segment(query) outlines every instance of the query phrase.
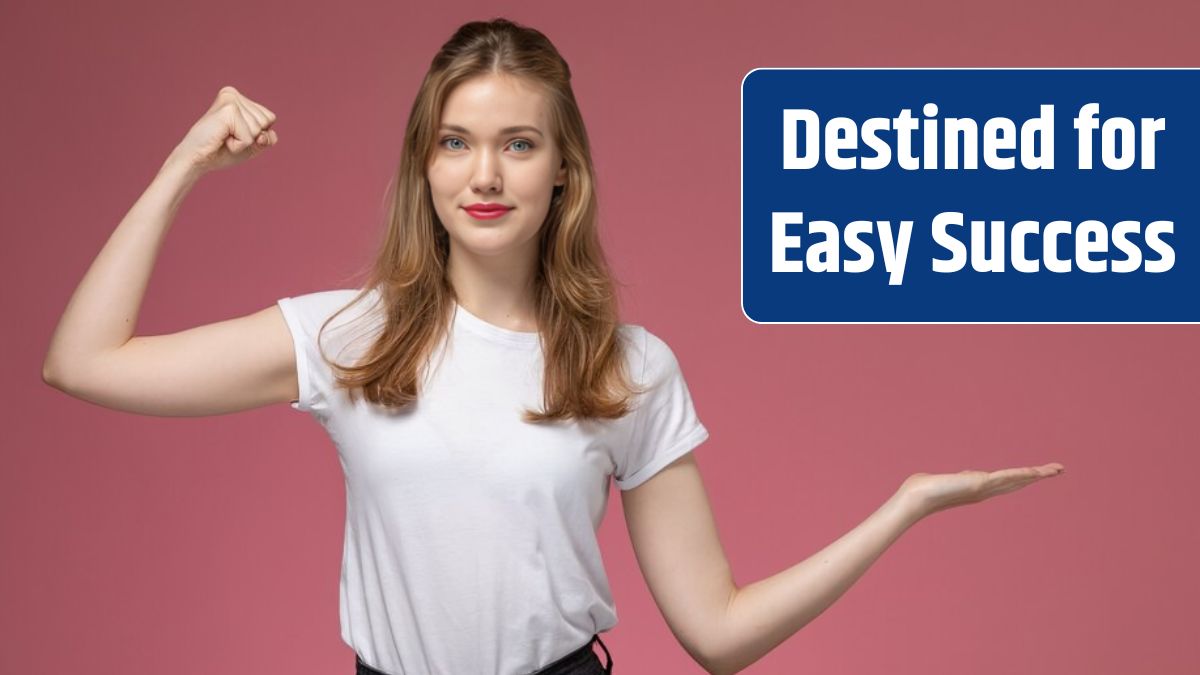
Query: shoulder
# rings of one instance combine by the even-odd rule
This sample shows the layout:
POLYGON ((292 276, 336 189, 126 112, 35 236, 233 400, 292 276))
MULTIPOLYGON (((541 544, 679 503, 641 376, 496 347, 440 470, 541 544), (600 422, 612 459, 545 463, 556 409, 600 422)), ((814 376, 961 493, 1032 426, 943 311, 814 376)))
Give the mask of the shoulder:
POLYGON ((323 290, 281 298, 279 302, 281 305, 285 304, 306 315, 323 314, 327 316, 350 304, 362 289, 335 289, 333 290, 323 290))
MULTIPOLYGON (((305 323, 310 325, 315 322, 323 323, 327 319, 341 312, 341 316, 350 315, 357 317, 378 306, 379 294, 376 289, 372 289, 364 294, 363 289, 334 289, 316 291, 282 298, 277 301, 285 315, 289 314, 305 323)), ((353 317, 348 317, 337 322, 344 323, 353 317)))
POLYGON ((634 324, 622 324, 621 329, 625 338, 627 347, 627 356, 632 372, 640 382, 652 385, 667 378, 679 368, 675 354, 666 341, 643 326, 634 324))
POLYGON ((336 289, 311 292, 279 299, 277 303, 292 332, 308 344, 320 343, 321 347, 328 347, 332 342, 340 346, 372 333, 383 322, 376 320, 383 317, 382 311, 371 317, 365 316, 379 307, 379 293, 374 289, 364 294, 362 289, 336 289))

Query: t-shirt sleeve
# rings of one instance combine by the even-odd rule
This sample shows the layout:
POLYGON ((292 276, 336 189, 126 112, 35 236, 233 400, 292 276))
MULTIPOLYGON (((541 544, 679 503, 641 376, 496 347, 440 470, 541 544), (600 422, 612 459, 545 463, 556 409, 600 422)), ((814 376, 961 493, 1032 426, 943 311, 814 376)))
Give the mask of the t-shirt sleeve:
POLYGON ((354 308, 348 309, 328 324, 323 334, 321 330, 326 320, 352 302, 358 291, 352 290, 328 290, 276 300, 291 334, 295 354, 298 385, 298 398, 289 404, 292 409, 321 416, 329 409, 330 399, 334 392, 335 374, 332 367, 323 359, 318 346, 318 336, 326 357, 339 363, 346 363, 339 355, 345 342, 343 335, 348 333, 352 320, 357 315, 354 308))
POLYGON ((629 441, 617 453, 614 480, 619 489, 628 490, 638 486, 677 459, 693 449, 708 438, 708 432, 698 418, 687 386, 675 355, 666 343, 648 331, 641 329, 643 341, 642 357, 644 361, 640 383, 646 390, 639 398, 632 414, 632 426, 629 441))

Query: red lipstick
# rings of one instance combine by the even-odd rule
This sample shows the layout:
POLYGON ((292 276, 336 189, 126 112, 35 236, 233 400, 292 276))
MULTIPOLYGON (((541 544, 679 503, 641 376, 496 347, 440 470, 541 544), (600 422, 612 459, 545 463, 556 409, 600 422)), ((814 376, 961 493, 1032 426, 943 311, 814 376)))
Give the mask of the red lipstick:
POLYGON ((499 203, 476 203, 462 207, 473 217, 479 219, 493 219, 502 216, 513 208, 499 203))

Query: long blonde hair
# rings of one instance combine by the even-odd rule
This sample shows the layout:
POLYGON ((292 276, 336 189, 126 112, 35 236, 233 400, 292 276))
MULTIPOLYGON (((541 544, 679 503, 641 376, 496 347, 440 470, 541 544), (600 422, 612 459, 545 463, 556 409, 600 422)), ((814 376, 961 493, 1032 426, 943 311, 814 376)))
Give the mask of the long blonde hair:
POLYGON ((567 167, 566 185, 556 187, 540 233, 540 257, 534 280, 539 336, 544 356, 543 411, 524 410, 525 422, 577 419, 614 419, 629 413, 633 396, 641 392, 629 381, 614 281, 598 238, 596 183, 587 135, 570 83, 570 68, 547 37, 537 30, 500 18, 467 23, 459 28, 434 57, 415 98, 407 124, 398 171, 388 190, 389 223, 362 292, 332 319, 376 289, 386 310, 382 331, 356 365, 343 366, 325 359, 337 372, 335 386, 348 389, 353 400, 357 389, 373 404, 400 409, 416 400, 428 359, 446 334, 457 297, 446 276, 450 237, 434 211, 426 169, 434 151, 444 102, 455 86, 475 76, 491 73, 514 75, 539 85, 549 100, 551 129, 567 167))

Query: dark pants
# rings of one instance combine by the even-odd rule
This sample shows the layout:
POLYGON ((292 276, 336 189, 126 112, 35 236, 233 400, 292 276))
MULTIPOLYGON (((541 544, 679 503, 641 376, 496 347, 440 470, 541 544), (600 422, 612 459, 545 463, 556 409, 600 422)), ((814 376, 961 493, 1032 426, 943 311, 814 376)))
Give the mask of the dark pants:
MULTIPOLYGON (((612 659, 607 648, 597 634, 585 645, 530 675, 612 675, 612 659), (605 653, 606 663, 602 664, 598 656, 592 649, 593 642, 598 643, 605 653)), ((363 663, 356 653, 356 675, 388 675, 363 663)))

